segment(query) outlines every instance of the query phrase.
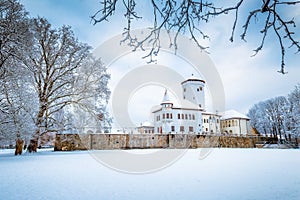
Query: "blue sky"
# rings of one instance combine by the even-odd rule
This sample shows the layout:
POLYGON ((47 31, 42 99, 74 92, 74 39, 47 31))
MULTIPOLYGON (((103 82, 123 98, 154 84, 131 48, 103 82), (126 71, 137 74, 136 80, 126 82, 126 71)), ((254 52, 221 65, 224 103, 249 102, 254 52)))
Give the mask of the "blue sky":
MULTIPOLYGON (((276 71, 280 69, 280 49, 278 48, 277 39, 271 34, 267 40, 264 49, 256 57, 250 57, 259 44, 261 36, 257 29, 253 29, 249 32, 246 43, 240 40, 239 36, 241 33, 240 28, 245 21, 239 21, 237 25, 238 29, 235 35, 235 43, 228 42, 231 32, 233 14, 227 16, 213 19, 213 23, 207 24, 202 28, 211 36, 210 40, 204 42, 204 44, 209 45, 209 56, 214 63, 221 77, 223 83, 226 100, 226 110, 233 109, 245 114, 253 104, 263 100, 277 96, 288 94, 300 80, 299 54, 294 54, 295 49, 290 49, 286 59, 286 69, 289 73, 283 76, 276 71)), ((127 21, 123 18, 122 12, 117 12, 115 16, 111 18, 109 22, 104 22, 95 26, 91 24, 89 16, 93 15, 100 6, 99 0, 20 0, 32 17, 40 16, 45 17, 57 28, 64 24, 72 26, 73 30, 80 41, 85 42, 95 48, 113 36, 122 33, 127 21)), ((136 124, 149 119, 145 111, 151 107, 151 104, 156 104, 161 101, 163 93, 163 88, 151 87, 146 87, 140 90, 141 93, 132 94, 132 100, 129 102, 130 114, 136 124), (136 112, 131 110, 138 104, 136 112), (148 98, 138 98, 142 95, 148 98)), ((123 58, 115 63, 116 66, 112 67, 112 90, 117 81, 117 77, 123 76, 125 72, 131 65, 137 67, 141 62, 138 57, 134 62, 129 55, 130 59, 123 58)), ((134 28, 147 28, 151 23, 151 11, 145 3, 147 1, 137 1, 142 3, 141 7, 143 19, 133 23, 134 28)), ((165 64, 174 65, 176 69, 185 76, 193 72, 175 65, 183 63, 174 56, 160 56, 161 63, 165 64)), ((289 17, 294 16, 298 27, 300 26, 300 8, 298 6, 288 12, 283 12, 283 14, 289 17)), ((241 17, 243 18, 247 15, 242 8, 241 17)), ((256 24, 260 24, 262 20, 260 18, 256 24)), ((253 0, 251 2, 249 6, 253 6, 253 0)), ((296 36, 300 39, 299 35, 296 36)))

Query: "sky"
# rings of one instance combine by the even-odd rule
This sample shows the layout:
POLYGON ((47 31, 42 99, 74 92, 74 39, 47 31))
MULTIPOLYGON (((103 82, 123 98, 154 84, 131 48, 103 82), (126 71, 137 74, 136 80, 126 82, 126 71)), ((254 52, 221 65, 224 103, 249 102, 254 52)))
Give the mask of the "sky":
MULTIPOLYGON (((233 15, 230 14, 226 16, 212 19, 212 23, 203 26, 203 30, 210 36, 210 39, 202 43, 209 46, 209 52, 208 56, 216 68, 223 84, 225 96, 225 110, 234 109, 241 113, 246 114, 250 107, 256 103, 274 97, 288 94, 300 80, 299 54, 294 54, 295 49, 289 49, 286 58, 286 68, 287 74, 283 75, 277 72, 280 68, 280 49, 276 38, 271 33, 266 40, 263 50, 253 57, 254 50, 260 45, 261 34, 257 28, 251 29, 247 36, 247 42, 240 41, 241 28, 247 15, 246 9, 254 5, 252 0, 241 9, 236 33, 232 44, 229 40, 231 32, 233 15)), ((71 26, 79 40, 87 43, 95 49, 114 36, 122 34, 123 30, 126 25, 126 20, 123 16, 122 10, 117 12, 110 20, 96 25, 92 25, 90 18, 100 7, 99 0, 20 0, 32 17, 38 16, 47 18, 54 27, 58 28, 64 24, 71 26)), ((162 86, 148 84, 133 91, 128 102, 128 113, 134 123, 137 124, 147 120, 151 120, 149 113, 151 108, 161 102, 165 88, 162 86)), ((111 74, 110 86, 113 95, 116 86, 121 79, 132 70, 139 67, 148 64, 146 60, 141 58, 143 52, 137 53, 129 53, 121 56, 110 64, 108 70, 111 74)), ((182 59, 171 52, 166 52, 159 55, 158 60, 158 64, 166 66, 170 68, 185 77, 189 77, 192 73, 204 79, 203 75, 194 71, 192 66, 185 60, 182 59)), ((135 28, 148 28, 151 24, 152 18, 147 1, 138 1, 139 5, 140 14, 143 18, 131 25, 135 28)), ((300 26, 300 5, 288 11, 282 11, 284 17, 290 18, 294 17, 297 25, 300 26)), ((259 25, 264 21, 259 18, 256 22, 251 24, 252 26, 259 25)), ((208 103, 210 100, 209 93, 213 91, 206 90, 206 97, 208 103)), ((171 97, 176 101, 176 96, 171 93, 171 97)), ((300 39, 299 35, 296 34, 296 38, 300 39)), ((114 49, 109 49, 106 51, 114 51, 114 49)))

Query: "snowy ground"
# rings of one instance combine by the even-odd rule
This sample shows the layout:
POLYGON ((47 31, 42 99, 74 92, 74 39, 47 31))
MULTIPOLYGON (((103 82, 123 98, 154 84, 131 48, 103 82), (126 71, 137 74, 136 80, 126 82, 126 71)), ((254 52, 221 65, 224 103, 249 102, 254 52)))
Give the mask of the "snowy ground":
MULTIPOLYGON (((27 154, 15 157, 12 150, 0 150, 0 178, 1 182, 0 193, 0 199, 61 199, 65 200, 72 199, 176 199, 287 199, 300 199, 300 149, 216 149, 205 159, 199 160, 200 149, 190 149, 184 156, 172 165, 162 170, 152 173, 137 175, 122 173, 106 167, 95 160, 89 153, 84 151, 70 152, 54 152, 50 150, 44 150, 32 155, 27 154)), ((145 150, 132 150, 131 152, 140 153, 145 150)), ((112 151, 103 151, 99 153, 115 153, 112 151)))

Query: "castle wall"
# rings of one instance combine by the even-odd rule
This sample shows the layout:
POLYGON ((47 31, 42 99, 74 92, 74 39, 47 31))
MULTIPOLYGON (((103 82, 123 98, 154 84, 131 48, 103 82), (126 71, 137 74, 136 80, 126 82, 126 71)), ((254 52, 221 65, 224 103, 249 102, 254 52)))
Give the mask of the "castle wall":
POLYGON ((155 134, 81 134, 57 134, 55 142, 55 151, 72 150, 88 150, 92 149, 96 150, 113 149, 136 149, 159 148, 207 148, 211 147, 234 148, 255 148, 255 143, 260 143, 268 139, 264 137, 244 137, 224 136, 204 135, 182 134, 165 134, 161 135, 155 134))

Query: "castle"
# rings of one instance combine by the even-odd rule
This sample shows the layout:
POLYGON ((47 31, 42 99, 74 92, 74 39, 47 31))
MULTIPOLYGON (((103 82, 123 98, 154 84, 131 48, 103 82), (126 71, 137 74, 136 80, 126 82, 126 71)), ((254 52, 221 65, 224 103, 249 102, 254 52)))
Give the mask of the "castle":
POLYGON ((153 121, 153 125, 148 122, 143 123, 138 129, 138 132, 144 134, 151 133, 166 134, 164 133, 179 134, 185 133, 192 134, 218 134, 241 135, 246 135, 250 134, 250 126, 248 117, 233 110, 226 111, 222 113, 217 113, 207 112, 205 109, 205 81, 192 75, 192 76, 181 83, 182 89, 182 98, 180 106, 175 106, 171 100, 166 89, 162 101, 157 109, 152 112, 154 117, 153 121))

